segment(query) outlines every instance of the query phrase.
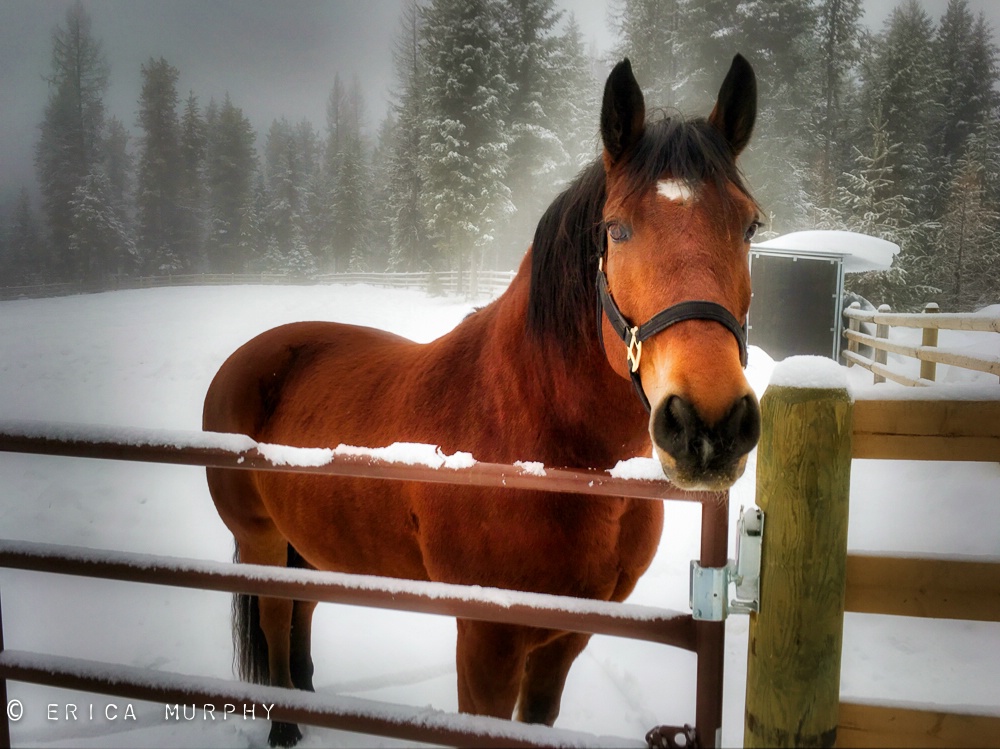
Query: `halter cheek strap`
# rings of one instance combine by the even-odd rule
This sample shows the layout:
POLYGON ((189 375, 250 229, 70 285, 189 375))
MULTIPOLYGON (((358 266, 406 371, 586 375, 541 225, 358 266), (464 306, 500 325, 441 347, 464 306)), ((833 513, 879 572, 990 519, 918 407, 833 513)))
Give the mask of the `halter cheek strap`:
MULTIPOLYGON (((692 319, 701 319, 720 323, 734 335, 739 347, 741 365, 746 368, 748 359, 745 324, 741 325, 728 309, 715 302, 697 300, 680 302, 663 310, 641 325, 634 325, 624 316, 611 296, 602 258, 597 272, 597 288, 600 305, 598 313, 600 319, 601 309, 613 328, 628 348, 626 354, 630 377, 635 389, 647 412, 651 412, 651 405, 643 390, 638 371, 643 342, 675 324, 692 319)), ((598 328, 603 347, 602 325, 598 319, 598 328)))

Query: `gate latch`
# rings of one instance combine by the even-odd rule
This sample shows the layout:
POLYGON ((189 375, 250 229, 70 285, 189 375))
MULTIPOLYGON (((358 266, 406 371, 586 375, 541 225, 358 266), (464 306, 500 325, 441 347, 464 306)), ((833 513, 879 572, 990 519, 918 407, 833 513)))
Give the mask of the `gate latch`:
POLYGON ((691 561, 690 602, 694 619, 701 621, 724 621, 730 612, 748 614, 759 610, 759 586, 761 551, 764 517, 763 511, 755 506, 741 509, 737 525, 736 560, 728 560, 727 566, 718 568, 702 567, 698 561, 691 561), (729 587, 731 583, 736 584, 735 598, 729 599, 729 587))

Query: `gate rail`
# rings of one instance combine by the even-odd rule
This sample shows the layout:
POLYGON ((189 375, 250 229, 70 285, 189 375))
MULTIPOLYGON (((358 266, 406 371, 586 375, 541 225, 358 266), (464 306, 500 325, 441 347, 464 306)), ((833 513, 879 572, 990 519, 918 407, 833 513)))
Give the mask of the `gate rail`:
MULTIPOLYGON (((386 608, 634 638, 671 645, 697 653, 696 732, 701 746, 717 746, 720 738, 725 622, 695 621, 691 615, 656 608, 481 588, 301 570, 226 564, 0 540, 0 567, 119 580, 386 608)), ((724 568, 728 558, 728 494, 681 491, 665 481, 617 478, 604 471, 563 469, 450 460, 441 455, 440 467, 408 464, 378 457, 378 451, 301 449, 259 444, 245 436, 159 430, 121 430, 25 422, 0 424, 0 451, 266 471, 284 471, 522 489, 660 500, 665 499, 700 502, 702 510, 701 565, 724 568)), ((108 665, 46 655, 3 650, 2 621, 0 617, 0 702, 6 703, 6 680, 11 679, 129 697, 180 702, 229 700, 234 706, 273 703, 275 719, 412 740, 471 746, 549 746, 584 742, 607 746, 609 739, 544 727, 432 711, 396 706, 371 707, 381 703, 306 695, 288 690, 120 667, 108 678, 108 665)), ((0 746, 11 746, 6 711, 0 718, 0 746)), ((659 727, 659 737, 670 741, 681 728, 659 727)))

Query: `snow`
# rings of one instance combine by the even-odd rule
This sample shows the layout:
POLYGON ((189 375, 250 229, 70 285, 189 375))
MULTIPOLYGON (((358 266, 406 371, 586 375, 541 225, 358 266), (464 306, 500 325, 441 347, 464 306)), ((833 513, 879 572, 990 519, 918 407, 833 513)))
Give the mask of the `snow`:
POLYGON ((760 243, 754 243, 753 248, 791 251, 805 253, 835 254, 844 256, 844 272, 849 273, 888 269, 901 248, 897 244, 878 238, 853 232, 840 230, 810 230, 789 233, 760 243))
POLYGON ((637 480, 666 480, 665 476, 659 461, 649 457, 637 457, 627 460, 618 462, 609 472, 612 477, 637 480))
POLYGON ((534 476, 545 476, 546 474, 545 468, 543 463, 535 461, 515 461, 514 465, 519 468, 520 468, 523 473, 534 476))
POLYGON ((472 467, 476 462, 472 455, 466 452, 457 452, 451 455, 445 455, 438 446, 418 443, 394 443, 386 447, 378 448, 365 448, 343 445, 339 445, 334 452, 338 455, 362 456, 407 465, 422 465, 437 469, 443 468, 458 469, 472 467))
POLYGON ((770 384, 777 387, 788 387, 806 389, 847 389, 846 369, 828 357, 812 356, 792 356, 775 365, 770 380, 770 384))
MULTIPOLYGON (((372 325, 424 342, 452 328, 473 308, 469 303, 398 289, 317 286, 174 288, 0 303, 0 421, 31 420, 69 424, 104 423, 115 434, 127 427, 141 443, 143 429, 198 432, 203 395, 222 361, 243 342, 265 329, 293 320, 326 319, 372 325)), ((201 560, 224 568, 232 557, 232 540, 208 497, 204 470, 188 467, 0 453, 0 535, 12 539, 201 560)), ((6 647, 105 662, 115 668, 163 671, 233 681, 227 594, 0 569, 6 647)), ((1000 466, 994 463, 857 461, 853 462, 849 546, 853 550, 1000 557, 1000 466)), ((455 711, 455 621, 444 617, 326 604, 316 610, 313 643, 317 699, 344 698, 387 702, 414 710, 455 711)), ((891 700, 948 705, 1000 705, 1000 625, 848 614, 845 625, 842 690, 845 700, 891 700)), ((656 725, 694 722, 694 654, 650 643, 596 635, 569 673, 558 729, 637 738, 656 725)), ((14 745, 92 747, 265 747, 268 728, 263 721, 163 721, 162 705, 133 721, 47 721, 47 704, 124 705, 126 700, 11 682, 8 698, 22 701, 26 715, 11 727, 14 745)), ((698 556, 700 507, 690 502, 665 502, 665 532, 656 557, 629 600, 632 605, 688 611, 688 562, 698 556)), ((728 622, 723 745, 741 745, 748 619, 734 615, 728 622)), ((307 727, 302 747, 400 746, 402 742, 307 727)), ((941 331, 941 346, 1000 354, 1000 335, 941 331)), ((756 454, 751 454, 747 473, 731 491, 731 527, 741 506, 753 504, 756 454)), ((996 377, 938 366, 939 380, 949 385, 997 388, 996 377)), ((772 360, 753 346, 746 376, 759 395, 771 378, 772 360)), ((871 374, 856 366, 846 372, 852 393, 871 386, 871 374)), ((920 332, 893 329, 891 339, 909 341, 920 332)), ((903 388, 889 383, 878 386, 889 397, 903 388)))

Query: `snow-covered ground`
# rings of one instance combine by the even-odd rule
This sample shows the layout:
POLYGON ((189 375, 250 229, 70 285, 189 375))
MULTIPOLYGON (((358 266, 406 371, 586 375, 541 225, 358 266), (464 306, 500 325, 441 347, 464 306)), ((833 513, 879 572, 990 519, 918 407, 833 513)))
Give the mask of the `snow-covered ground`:
MULTIPOLYGON (((470 311, 471 304, 410 291, 357 286, 176 288, 0 303, 0 420, 34 419, 134 427, 199 429, 202 396, 219 365, 242 342, 271 326, 295 320, 326 319, 374 325, 426 342, 448 330, 470 311)), ((208 496, 202 469, 0 454, 0 537, 226 561, 233 545, 208 496)), ((232 679, 228 595, 221 594, 0 570, 6 647, 87 658, 136 667, 232 679)), ((999 465, 854 461, 849 545, 855 550, 958 554, 1000 558, 1000 469, 999 465)), ((974 706, 1000 714, 1000 625, 847 615, 842 686, 844 697, 974 706)), ((318 609, 313 637, 318 692, 452 710, 456 709, 453 619, 326 605, 318 609)), ((694 656, 660 646, 597 636, 571 671, 558 727, 640 739, 653 725, 693 722, 694 656)), ((135 720, 126 719, 127 700, 11 683, 8 697, 23 706, 23 717, 11 726, 16 746, 266 746, 266 721, 164 721, 164 705, 132 702, 135 720), (76 705, 76 719, 67 716, 67 705, 76 705)), ((699 512, 688 503, 667 503, 667 526, 659 553, 630 602, 687 610, 688 561, 697 556, 699 512)), ((724 745, 741 745, 747 620, 736 615, 728 621, 724 745)), ((941 332, 941 346, 1000 355, 1000 335, 941 332)), ((374 738, 307 728, 303 747, 394 745, 374 738)), ((752 348, 749 377, 762 392, 773 365, 765 353, 752 348)), ((754 465, 732 491, 732 512, 754 500, 754 465)), ((943 370, 942 380, 996 382, 995 378, 943 370)), ((853 367, 847 379, 864 391, 871 374, 853 367)))

